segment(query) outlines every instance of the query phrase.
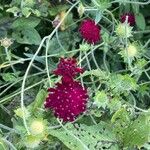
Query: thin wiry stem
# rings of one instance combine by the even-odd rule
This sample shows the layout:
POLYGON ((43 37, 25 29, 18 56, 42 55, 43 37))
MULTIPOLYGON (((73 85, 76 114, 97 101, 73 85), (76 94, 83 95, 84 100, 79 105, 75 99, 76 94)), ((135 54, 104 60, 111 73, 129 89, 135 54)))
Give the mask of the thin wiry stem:
MULTIPOLYGON (((68 15, 73 8, 79 3, 79 1, 77 2, 71 6, 69 10, 67 12, 64 17, 59 23, 49 36, 44 37, 41 42, 36 52, 33 56, 26 70, 23 80, 21 90, 21 108, 23 112, 23 122, 26 130, 29 135, 30 133, 30 132, 28 128, 25 116, 24 109, 24 95, 25 83, 30 69, 36 57, 40 51, 43 46, 43 45, 46 39, 47 40, 49 41, 55 33, 60 26, 64 20, 68 15)), ((46 51, 46 57, 48 52, 48 48, 46 51)), ((46 63, 47 61, 47 57, 46 58, 46 63)), ((49 75, 49 72, 46 73, 49 75)))
MULTIPOLYGON (((83 81, 83 77, 81 76, 80 75, 81 79, 81 84, 83 88, 84 86, 83 81)), ((79 60, 80 62, 82 58, 82 51, 80 51, 79 60)), ((79 65, 80 68, 82 68, 82 61, 79 65)))
MULTIPOLYGON (((11 65, 13 65, 21 63, 22 64, 27 61, 31 61, 32 58, 22 58, 19 60, 10 62, 13 64, 11 65)), ((10 66, 9 62, 4 62, 6 63, 0 64, 0 69, 10 66), (7 65, 7 63, 8 63, 8 64, 7 65), (6 65, 5 66, 5 64, 6 64, 6 65)), ((79 50, 80 49, 75 49, 77 50, 67 51, 66 50, 65 54, 69 54, 78 52, 79 50)), ((58 53, 56 54, 47 55, 48 58, 51 57, 59 56, 61 54, 58 53)), ((43 55, 45 56, 36 56, 40 58, 44 58, 47 56, 43 55)))
MULTIPOLYGON (((12 87, 22 81, 24 79, 18 79, 18 80, 14 82, 6 88, 5 87, 4 91, 1 92, 0 95, 1 96, 6 92, 12 87)), ((41 72, 28 76, 28 78, 33 77, 38 75, 45 74, 45 71, 41 72)))
POLYGON ((92 70, 88 57, 86 52, 84 52, 84 53, 86 57, 87 64, 90 72, 91 72, 91 80, 93 84, 94 88, 94 91, 96 89, 96 85, 95 85, 93 76, 91 70, 92 72, 92 70))
MULTIPOLYGON (((16 93, 12 95, 0 100, 0 104, 4 103, 5 101, 10 99, 19 94, 21 94, 21 91, 17 92, 14 92, 16 93)), ((31 86, 28 87, 24 89, 24 92, 35 87, 40 84, 46 81, 48 79, 44 79, 36 83, 31 86)))
POLYGON ((103 52, 103 60, 104 66, 107 72, 109 72, 109 70, 106 63, 106 52, 103 52))
POLYGON ((16 133, 18 132, 14 129, 6 126, 2 124, 0 124, 0 128, 7 130, 11 132, 16 132, 16 133))
POLYGON ((5 52, 8 59, 10 65, 14 73, 16 72, 16 71, 12 64, 11 60, 11 56, 9 54, 8 49, 9 48, 5 47, 5 52))
POLYGON ((117 0, 110 2, 113 3, 118 3, 118 2, 122 3, 126 3, 135 4, 142 5, 146 5, 150 4, 150 0, 149 0, 146 2, 142 2, 128 1, 117 0))
POLYGON ((128 48, 128 44, 127 31, 128 20, 128 16, 127 15, 125 22, 126 27, 125 25, 125 32, 126 30, 125 34, 126 32, 125 41, 125 49, 127 57, 128 63, 128 69, 131 70, 132 70, 131 61, 129 57, 129 54, 127 48, 128 48))
POLYGON ((12 149, 10 150, 17 150, 13 144, 7 140, 3 138, 2 137, 2 141, 3 141, 8 145, 10 145, 8 146, 12 149))

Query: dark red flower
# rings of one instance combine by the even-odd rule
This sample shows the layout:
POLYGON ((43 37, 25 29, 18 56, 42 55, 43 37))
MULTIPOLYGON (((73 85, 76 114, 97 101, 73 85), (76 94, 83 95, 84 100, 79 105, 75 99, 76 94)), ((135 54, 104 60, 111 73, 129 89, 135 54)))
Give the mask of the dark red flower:
POLYGON ((135 18, 134 14, 130 13, 126 13, 122 15, 121 16, 121 22, 124 23, 125 22, 127 17, 128 17, 128 22, 130 26, 134 26, 135 24, 135 18))
POLYGON ((83 69, 78 67, 77 68, 77 64, 76 59, 72 58, 65 58, 67 59, 61 58, 56 70, 54 72, 55 75, 60 75, 64 78, 63 79, 67 81, 67 80, 71 80, 79 73, 83 73, 83 69))
POLYGON ((71 121, 75 120, 75 118, 86 110, 86 106, 88 97, 87 90, 83 88, 79 82, 71 80, 73 81, 69 82, 62 81, 62 83, 57 83, 55 88, 49 88, 49 94, 45 102, 45 107, 53 110, 55 116, 63 120, 64 121, 71 121))
POLYGON ((95 21, 88 19, 86 20, 84 20, 81 24, 79 30, 79 31, 81 35, 87 42, 91 44, 95 44, 100 41, 100 28, 101 30, 100 26, 96 25, 95 22, 95 21))

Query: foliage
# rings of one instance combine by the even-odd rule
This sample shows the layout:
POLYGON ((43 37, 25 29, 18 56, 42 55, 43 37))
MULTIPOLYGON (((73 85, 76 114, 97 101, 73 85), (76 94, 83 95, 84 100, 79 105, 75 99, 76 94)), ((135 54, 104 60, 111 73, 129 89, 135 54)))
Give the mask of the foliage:
MULTIPOLYGON (((133 1, 125 0, 45 0, 1 0, 0 3, 0 150, 13 149, 11 150, 34 149, 43 150, 47 149, 56 150, 105 150, 135 150, 139 149, 146 150, 150 149, 150 89, 150 26, 149 18, 150 2, 145 0, 135 0, 133 1), (49 87, 54 87, 56 83, 60 82, 61 78, 53 75, 53 70, 55 70, 61 57, 75 57, 79 67, 84 68, 84 73, 79 75, 75 80, 81 82, 81 85, 87 88, 89 97, 86 111, 78 117, 72 122, 63 122, 54 116, 52 111, 45 109, 44 103, 48 93, 47 91, 49 87), (100 41, 95 44, 91 44, 82 39, 79 30, 81 22, 85 19, 90 19, 94 20, 96 25, 100 26, 100 41), (129 12, 135 16, 135 25, 131 26, 126 22, 122 23, 119 16, 129 12)), ((93 31, 89 34, 94 35, 93 31)))

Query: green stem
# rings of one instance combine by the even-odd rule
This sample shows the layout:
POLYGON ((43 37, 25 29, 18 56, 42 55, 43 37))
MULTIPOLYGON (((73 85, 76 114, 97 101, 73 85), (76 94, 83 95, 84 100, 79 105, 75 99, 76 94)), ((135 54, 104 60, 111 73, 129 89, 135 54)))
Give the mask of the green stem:
POLYGON ((10 65, 14 73, 16 72, 16 71, 12 64, 11 60, 11 56, 9 55, 8 48, 5 47, 5 52, 8 59, 10 65))
MULTIPOLYGON (((52 32, 49 36, 45 36, 42 40, 36 52, 33 56, 26 70, 23 80, 21 90, 21 108, 23 112, 23 122, 26 130, 28 134, 30 134, 27 124, 24 111, 24 95, 25 83, 30 69, 36 57, 40 51, 43 46, 44 43, 46 39, 47 40, 49 41, 53 36, 57 30, 63 22, 70 12, 79 2, 79 1, 77 2, 71 6, 69 10, 68 10, 63 18, 52 32)), ((47 53, 48 49, 46 52, 46 60, 47 58, 47 53)), ((48 73, 49 75, 49 72, 48 73)))
POLYGON ((7 144, 8 144, 11 150, 17 150, 12 143, 7 140, 3 138, 1 139, 7 144))
POLYGON ((106 54, 108 53, 104 52, 103 53, 103 60, 104 66, 107 72, 109 73, 109 70, 106 63, 106 54))
POLYGON ((150 0, 149 0, 146 2, 142 2, 128 1, 117 0, 115 1, 110 2, 113 3, 118 3, 118 2, 122 3, 120 2, 125 3, 135 4, 142 5, 146 5, 150 4, 150 0))
MULTIPOLYGON (((13 97, 18 95, 21 94, 21 91, 17 92, 14 92, 16 93, 12 95, 0 100, 0 104, 4 103, 5 101, 10 99, 13 98, 13 97)), ((24 92, 34 87, 35 87, 40 84, 46 81, 48 79, 45 79, 35 84, 33 84, 33 85, 28 87, 24 89, 24 92)))
POLYGON ((0 128, 7 130, 11 132, 16 132, 16 133, 18 132, 14 129, 6 126, 2 124, 0 124, 0 128))
MULTIPOLYGON (((14 82, 6 88, 5 87, 4 91, 1 92, 0 95, 1 96, 6 92, 12 87, 23 80, 23 78, 21 79, 19 79, 15 82, 14 82)), ((39 75, 44 74, 46 72, 44 71, 42 72, 41 72, 28 76, 27 78, 33 77, 39 75)))

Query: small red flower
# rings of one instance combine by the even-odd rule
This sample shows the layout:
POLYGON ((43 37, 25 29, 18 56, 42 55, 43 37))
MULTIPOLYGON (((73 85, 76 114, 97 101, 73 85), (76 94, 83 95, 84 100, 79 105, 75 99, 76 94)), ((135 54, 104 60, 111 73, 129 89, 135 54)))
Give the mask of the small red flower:
POLYGON ((126 13, 122 15, 121 16, 121 22, 124 23, 125 22, 127 17, 128 17, 128 22, 130 26, 134 26, 135 24, 135 16, 131 13, 126 13))
POLYGON ((76 59, 72 58, 65 58, 67 59, 61 58, 56 70, 54 70, 54 74, 56 75, 60 75, 62 76, 64 80, 71 80, 79 73, 83 73, 83 69, 78 67, 77 68, 77 63, 76 59))
POLYGON ((61 119, 63 119, 63 121, 74 121, 76 117, 82 113, 86 110, 86 106, 88 97, 87 90, 82 87, 80 83, 76 81, 72 81, 68 83, 69 82, 62 81, 62 83, 57 83, 55 88, 49 88, 49 94, 45 102, 45 107, 53 110, 55 116, 61 119))
POLYGON ((81 23, 79 31, 81 35, 87 42, 91 44, 95 44, 99 42, 101 38, 100 35, 100 28, 101 30, 100 26, 96 25, 95 22, 95 21, 88 19, 86 20, 85 20, 81 23))

